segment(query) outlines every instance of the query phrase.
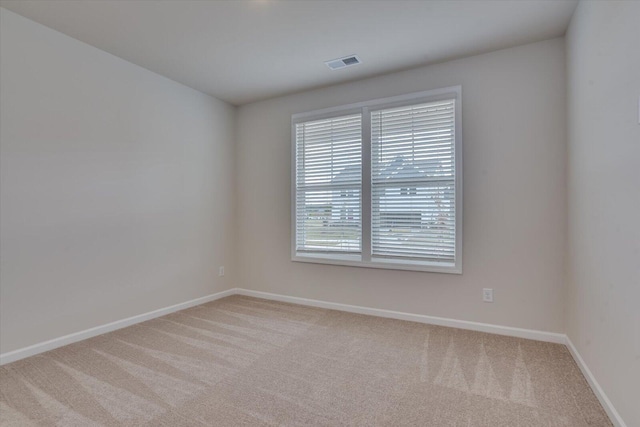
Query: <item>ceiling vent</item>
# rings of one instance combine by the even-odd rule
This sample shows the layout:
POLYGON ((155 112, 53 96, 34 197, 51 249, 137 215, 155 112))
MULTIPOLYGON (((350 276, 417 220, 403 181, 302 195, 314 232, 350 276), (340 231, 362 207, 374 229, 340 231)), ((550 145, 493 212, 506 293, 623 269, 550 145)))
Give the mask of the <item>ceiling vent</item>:
POLYGON ((325 63, 331 70, 335 70, 351 66, 356 65, 361 63, 360 59, 355 55, 351 55, 346 57, 336 59, 328 61, 325 61, 325 63))

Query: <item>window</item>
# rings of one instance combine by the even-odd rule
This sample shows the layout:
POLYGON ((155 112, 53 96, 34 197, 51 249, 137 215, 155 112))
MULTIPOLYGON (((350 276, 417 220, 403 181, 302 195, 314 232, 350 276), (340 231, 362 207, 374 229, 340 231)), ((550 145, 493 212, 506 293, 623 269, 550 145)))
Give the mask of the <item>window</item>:
POLYGON ((296 250, 301 253, 316 254, 323 253, 360 254, 362 243, 362 209, 361 202, 362 172, 361 167, 362 161, 361 114, 356 114, 305 122, 296 125, 296 178, 296 250))
POLYGON ((462 190, 460 116, 461 88, 458 86, 294 115, 292 119, 293 154, 292 189, 292 260, 369 267, 456 273, 461 273, 462 190))

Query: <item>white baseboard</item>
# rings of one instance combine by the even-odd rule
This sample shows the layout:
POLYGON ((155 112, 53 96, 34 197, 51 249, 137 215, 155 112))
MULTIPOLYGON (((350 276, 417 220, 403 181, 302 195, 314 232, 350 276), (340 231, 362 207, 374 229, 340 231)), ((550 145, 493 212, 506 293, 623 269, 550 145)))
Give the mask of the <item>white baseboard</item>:
POLYGON ((566 340, 565 334, 541 331, 467 321, 387 310, 324 301, 263 292, 239 288, 234 289, 236 294, 284 302, 329 309, 348 312, 422 323, 470 330, 523 338, 554 343, 565 344, 566 340))
POLYGON ((615 427, 626 427, 625 423, 599 384, 572 342, 568 336, 566 338, 566 345, 581 371, 598 399, 615 427))
POLYGON ((224 291, 174 305, 99 326, 74 333, 40 343, 26 347, 13 351, 0 354, 0 365, 2 365, 57 348, 119 329, 159 317, 168 314, 212 301, 232 295, 236 293, 234 289, 224 291))

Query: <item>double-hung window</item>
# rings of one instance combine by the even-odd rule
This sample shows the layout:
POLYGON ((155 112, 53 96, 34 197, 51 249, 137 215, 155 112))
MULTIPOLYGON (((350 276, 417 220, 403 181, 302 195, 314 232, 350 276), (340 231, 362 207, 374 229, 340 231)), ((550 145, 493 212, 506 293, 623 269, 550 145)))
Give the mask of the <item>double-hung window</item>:
POLYGON ((457 273, 461 273, 462 223, 461 90, 458 86, 299 114, 292 116, 293 161, 292 180, 292 260, 300 261, 369 267, 457 273))

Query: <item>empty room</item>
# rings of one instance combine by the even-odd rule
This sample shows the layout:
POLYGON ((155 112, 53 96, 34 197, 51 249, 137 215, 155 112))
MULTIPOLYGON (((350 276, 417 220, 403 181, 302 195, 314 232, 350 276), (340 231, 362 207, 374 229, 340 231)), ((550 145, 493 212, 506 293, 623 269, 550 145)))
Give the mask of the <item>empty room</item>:
POLYGON ((0 0, 0 426, 215 426, 640 427, 640 0, 0 0))

